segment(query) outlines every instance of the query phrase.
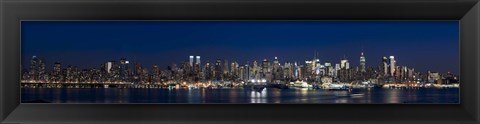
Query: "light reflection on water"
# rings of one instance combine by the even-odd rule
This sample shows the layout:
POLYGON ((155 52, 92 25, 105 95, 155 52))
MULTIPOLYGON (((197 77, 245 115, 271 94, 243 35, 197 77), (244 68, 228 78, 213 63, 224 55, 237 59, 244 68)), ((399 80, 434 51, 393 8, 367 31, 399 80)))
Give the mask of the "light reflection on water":
POLYGON ((273 89, 277 91, 271 93, 272 99, 271 103, 281 103, 281 98, 282 100, 281 93, 280 89, 273 89))
POLYGON ((249 91, 251 92, 250 99, 251 102, 249 103, 267 103, 267 93, 264 88, 261 92, 255 91, 249 91))
POLYGON ((249 89, 159 89, 117 89, 113 88, 105 89, 100 88, 98 89, 44 89, 40 88, 34 89, 24 89, 22 91, 22 102, 27 102, 39 100, 56 103, 458 103, 459 99, 459 89, 380 89, 356 89, 348 91, 334 91, 315 89, 299 88, 279 89, 265 88, 261 92, 249 89))
POLYGON ((397 89, 392 89, 392 91, 388 93, 390 94, 385 96, 387 96, 386 100, 387 98, 389 102, 390 103, 399 103, 400 99, 399 98, 400 93, 399 95, 399 90, 397 89))
MULTIPOLYGON (((232 98, 236 98, 237 97, 237 93, 239 93, 234 91, 235 90, 230 90, 229 94, 230 96, 228 97, 232 98)), ((230 101, 230 103, 235 103, 238 101, 235 99, 229 99, 230 101)))

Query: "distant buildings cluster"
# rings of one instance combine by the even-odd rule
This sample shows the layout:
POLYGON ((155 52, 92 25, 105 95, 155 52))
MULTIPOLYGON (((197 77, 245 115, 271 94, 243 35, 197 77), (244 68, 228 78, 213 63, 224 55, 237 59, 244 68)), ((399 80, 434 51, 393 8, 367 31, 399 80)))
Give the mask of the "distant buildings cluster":
POLYGON ((35 56, 30 60, 30 68, 23 71, 22 78, 22 82, 55 83, 90 82, 94 83, 115 82, 124 82, 137 84, 176 83, 180 82, 195 83, 203 82, 224 83, 255 82, 257 81, 274 82, 288 82, 300 80, 310 83, 320 83, 343 82, 355 83, 368 81, 369 82, 378 84, 395 83, 430 83, 445 84, 458 83, 458 77, 451 73, 442 74, 437 72, 430 72, 424 73, 416 72, 414 68, 399 65, 394 56, 384 57, 380 58, 381 64, 376 66, 367 66, 365 57, 362 51, 359 58, 359 65, 354 67, 350 65, 349 60, 344 56, 337 64, 330 61, 321 62, 315 55, 311 60, 307 60, 303 63, 291 62, 284 62, 283 65, 276 56, 270 62, 267 58, 261 61, 253 61, 240 64, 236 61, 230 62, 227 60, 218 59, 212 62, 208 60, 203 64, 200 56, 189 56, 187 60, 179 64, 174 64, 162 69, 158 65, 154 65, 148 69, 139 63, 131 63, 126 58, 122 58, 118 61, 108 61, 101 64, 98 68, 82 69, 75 66, 65 66, 58 62, 54 63, 52 71, 46 71, 45 60, 35 56))

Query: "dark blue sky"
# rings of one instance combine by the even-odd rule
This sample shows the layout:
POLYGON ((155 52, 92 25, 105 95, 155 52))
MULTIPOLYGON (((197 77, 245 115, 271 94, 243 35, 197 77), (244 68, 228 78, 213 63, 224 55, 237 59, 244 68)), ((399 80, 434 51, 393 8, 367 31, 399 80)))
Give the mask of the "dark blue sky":
POLYGON ((424 72, 428 70, 443 72, 450 71, 459 74, 459 38, 458 21, 22 21, 22 55, 23 65, 28 67, 30 58, 35 55, 46 60, 48 69, 52 68, 53 62, 59 61, 64 65, 76 65, 82 68, 91 67, 98 68, 100 64, 110 60, 118 61, 121 57, 125 57, 132 62, 138 62, 149 68, 154 64, 160 65, 163 69, 173 63, 179 63, 188 59, 188 55, 201 55, 203 64, 209 59, 211 63, 217 58, 226 59, 230 62, 237 61, 241 64, 255 60, 260 61, 266 58, 270 60, 277 56, 283 64, 286 61, 304 63, 303 61, 312 59, 315 51, 319 53, 318 57, 323 62, 327 60, 337 64, 344 54, 349 60, 351 66, 358 66, 360 53, 363 48, 368 66, 378 65, 381 61, 382 56, 394 55, 398 64, 416 68, 416 70, 424 72))

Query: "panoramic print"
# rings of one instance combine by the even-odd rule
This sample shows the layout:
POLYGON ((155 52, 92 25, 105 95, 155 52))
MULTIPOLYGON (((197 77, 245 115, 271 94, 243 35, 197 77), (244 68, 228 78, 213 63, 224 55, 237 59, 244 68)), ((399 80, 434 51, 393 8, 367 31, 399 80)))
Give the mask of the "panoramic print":
POLYGON ((459 21, 454 21, 21 21, 21 103, 147 103, 170 104, 253 104, 259 103, 274 104, 458 104, 460 100, 459 57, 459 21))

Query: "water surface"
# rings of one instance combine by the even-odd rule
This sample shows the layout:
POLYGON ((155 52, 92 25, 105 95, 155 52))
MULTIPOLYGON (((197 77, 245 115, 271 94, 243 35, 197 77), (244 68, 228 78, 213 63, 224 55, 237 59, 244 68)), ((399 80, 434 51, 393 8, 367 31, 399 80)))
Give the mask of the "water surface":
POLYGON ((444 104, 459 103, 459 88, 453 88, 441 89, 433 88, 403 89, 385 89, 381 88, 365 89, 354 89, 350 91, 334 91, 318 89, 303 89, 299 88, 283 89, 267 88, 260 92, 249 89, 238 88, 236 89, 143 89, 93 88, 21 88, 21 99, 22 103, 36 103, 40 102, 59 103, 290 103, 352 103, 356 104, 375 103, 439 103, 444 104))

